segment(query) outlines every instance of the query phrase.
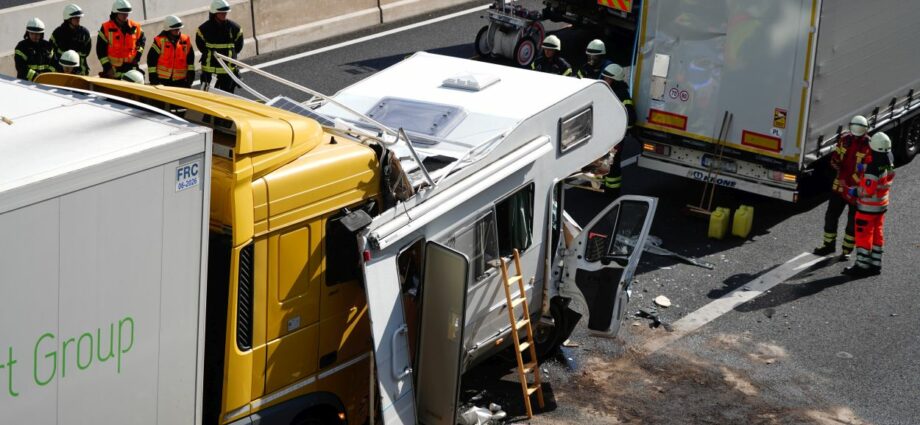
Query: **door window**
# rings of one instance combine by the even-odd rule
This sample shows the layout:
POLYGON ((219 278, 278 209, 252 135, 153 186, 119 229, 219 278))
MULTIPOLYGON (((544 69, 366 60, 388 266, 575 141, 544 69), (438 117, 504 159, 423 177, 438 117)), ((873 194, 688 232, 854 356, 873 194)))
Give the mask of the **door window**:
POLYGON ((615 233, 616 237, 612 239, 606 254, 611 257, 615 257, 626 258, 632 255, 643 229, 648 214, 649 204, 645 202, 629 201, 627 200, 622 202, 620 207, 622 211, 617 222, 615 233))
POLYGON ((462 227, 451 236, 446 243, 447 246, 469 257, 473 282, 478 281, 486 277, 490 271, 498 267, 498 245, 496 233, 496 223, 494 211, 490 210, 480 216, 470 224, 462 227))

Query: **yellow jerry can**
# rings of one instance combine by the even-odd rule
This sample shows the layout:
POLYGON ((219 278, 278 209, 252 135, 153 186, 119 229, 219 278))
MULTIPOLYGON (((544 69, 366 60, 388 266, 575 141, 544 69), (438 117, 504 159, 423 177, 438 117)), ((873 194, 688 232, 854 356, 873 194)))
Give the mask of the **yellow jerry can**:
POLYGON ((708 237, 722 240, 728 232, 731 210, 723 207, 718 207, 710 216, 708 237))
POLYGON ((754 210, 752 206, 743 205, 735 212, 732 225, 732 234, 739 237, 747 239, 752 229, 752 226, 754 214, 754 210))

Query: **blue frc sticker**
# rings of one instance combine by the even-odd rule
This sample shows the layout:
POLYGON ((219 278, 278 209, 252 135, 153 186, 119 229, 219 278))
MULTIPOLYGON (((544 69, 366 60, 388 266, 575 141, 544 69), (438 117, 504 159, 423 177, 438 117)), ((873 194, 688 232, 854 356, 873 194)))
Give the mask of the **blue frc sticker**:
POLYGON ((176 182, 176 192, 182 191, 200 185, 201 177, 202 172, 200 159, 195 161, 189 162, 177 166, 175 174, 176 182))

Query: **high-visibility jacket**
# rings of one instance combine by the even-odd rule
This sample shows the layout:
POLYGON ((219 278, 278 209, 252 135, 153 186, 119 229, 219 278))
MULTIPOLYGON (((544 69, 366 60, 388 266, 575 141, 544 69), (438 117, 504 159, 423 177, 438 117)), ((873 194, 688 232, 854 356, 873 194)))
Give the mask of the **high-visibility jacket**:
POLYGON ((147 58, 148 72, 152 76, 156 75, 155 81, 161 83, 183 81, 194 75, 194 54, 191 43, 191 38, 185 34, 180 34, 174 43, 166 30, 154 38, 147 58))
MULTIPOLYGON (((53 31, 50 41, 54 47, 56 55, 59 59, 66 50, 73 50, 78 53, 80 60, 79 68, 77 73, 84 75, 88 75, 89 71, 87 64, 87 58, 91 51, 92 47, 92 42, 90 32, 83 26, 72 27, 69 22, 65 21, 53 31)), ((62 69, 58 64, 58 71, 62 69)))
POLYGON ((542 55, 532 62, 531 67, 532 70, 566 76, 572 75, 572 70, 569 63, 557 53, 557 55, 551 58, 548 58, 542 55))
POLYGON ((833 183, 832 190, 850 204, 854 204, 857 200, 850 195, 850 190, 859 186, 862 177, 859 169, 867 164, 871 156, 871 150, 869 146, 869 138, 865 136, 856 136, 850 133, 846 133, 839 137, 835 150, 831 154, 831 166, 837 170, 837 174, 833 183))
POLYGON ((25 39, 19 42, 16 46, 14 52, 14 60, 18 78, 32 81, 41 73, 56 71, 54 65, 56 61, 52 44, 45 39, 41 39, 37 42, 33 42, 28 39, 28 33, 25 39))
MULTIPOLYGON (((230 20, 220 23, 213 17, 198 27, 195 40, 196 46, 201 53, 202 72, 213 74, 227 74, 213 55, 219 53, 235 59, 243 48, 244 39, 241 27, 236 23, 230 20)), ((231 69, 235 70, 235 66, 228 64, 231 69)))
POLYGON ((868 214, 884 214, 887 210, 889 203, 889 193, 895 174, 891 159, 887 153, 872 152, 871 160, 860 181, 857 193, 857 212, 868 214))
POLYGON ((106 71, 111 68, 115 68, 116 76, 136 67, 143 52, 146 39, 140 24, 129 19, 123 27, 116 23, 113 18, 103 23, 98 34, 96 50, 98 58, 106 71))

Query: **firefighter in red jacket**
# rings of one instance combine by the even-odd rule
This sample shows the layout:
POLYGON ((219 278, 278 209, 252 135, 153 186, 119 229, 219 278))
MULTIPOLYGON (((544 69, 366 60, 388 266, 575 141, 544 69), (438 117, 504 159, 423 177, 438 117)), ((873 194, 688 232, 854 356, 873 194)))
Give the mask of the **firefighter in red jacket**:
POLYGON ((190 88, 195 78, 194 57, 191 38, 180 32, 184 25, 180 18, 170 15, 165 18, 166 29, 158 35, 154 39, 147 57, 147 61, 150 83, 154 85, 159 84, 170 86, 190 88))
POLYGON ((835 253, 838 223, 841 214, 847 208, 847 219, 842 248, 843 257, 848 258, 855 245, 855 237, 854 224, 856 200, 849 190, 858 186, 860 179, 859 166, 865 164, 870 153, 869 139, 866 135, 868 128, 868 123, 865 117, 858 115, 851 120, 849 127, 849 132, 840 136, 835 149, 831 155, 831 166, 837 171, 832 188, 833 193, 829 199, 824 224, 824 238, 823 245, 814 250, 814 254, 824 256, 835 253))
POLYGON ((871 159, 868 164, 860 166, 864 171, 858 188, 851 189, 851 194, 857 198, 857 211, 855 216, 857 257, 855 264, 845 269, 843 274, 855 277, 866 277, 880 274, 884 240, 883 232, 885 217, 889 202, 889 193, 895 174, 892 159, 890 155, 891 147, 891 139, 884 133, 880 132, 873 135, 870 141, 871 152, 871 159))
POLYGON ((97 36, 96 53, 103 68, 101 76, 109 78, 120 79, 128 70, 137 70, 146 42, 146 38, 140 24, 128 18, 132 10, 132 6, 128 0, 116 0, 113 4, 109 20, 103 23, 97 36))

